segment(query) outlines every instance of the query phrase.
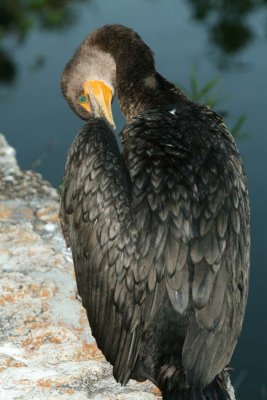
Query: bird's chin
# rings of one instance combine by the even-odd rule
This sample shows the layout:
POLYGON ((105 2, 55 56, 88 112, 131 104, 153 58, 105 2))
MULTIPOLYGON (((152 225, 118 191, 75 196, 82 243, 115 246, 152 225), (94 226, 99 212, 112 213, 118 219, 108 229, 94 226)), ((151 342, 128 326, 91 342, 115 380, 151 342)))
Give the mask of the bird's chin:
POLYGON ((91 114, 85 116, 83 115, 82 117, 80 114, 81 119, 86 120, 84 121, 88 121, 94 118, 96 118, 91 114))
POLYGON ((79 106, 75 108, 74 109, 75 113, 82 119, 86 121, 96 117, 94 112, 90 112, 83 108, 84 107, 79 106))
POLYGON ((93 118, 95 117, 90 113, 84 114, 86 113, 78 113, 78 116, 83 120, 87 121, 93 118))
POLYGON ((107 121, 105 117, 102 113, 95 112, 91 113, 85 112, 87 113, 82 112, 80 113, 79 114, 80 118, 84 120, 85 121, 89 121, 93 119, 97 119, 101 118, 106 120, 107 121))

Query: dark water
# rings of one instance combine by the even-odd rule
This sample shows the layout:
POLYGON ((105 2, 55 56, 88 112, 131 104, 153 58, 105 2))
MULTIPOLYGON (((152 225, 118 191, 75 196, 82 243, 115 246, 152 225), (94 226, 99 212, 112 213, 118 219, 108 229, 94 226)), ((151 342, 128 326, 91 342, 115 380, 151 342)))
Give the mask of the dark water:
MULTIPOLYGON (((134 28, 154 51, 158 70, 167 78, 188 87, 190 69, 195 66, 200 85, 217 76, 221 77, 220 85, 215 89, 215 97, 229 95, 227 101, 218 107, 231 112, 227 122, 231 126, 239 114, 246 114, 247 120, 242 129, 248 136, 238 141, 247 171, 250 192, 252 219, 252 265, 250 295, 244 329, 233 359, 233 380, 237 386, 237 398, 244 400, 267 400, 267 348, 266 344, 267 334, 267 271, 266 267, 267 245, 265 225, 267 221, 267 167, 266 157, 267 139, 266 131, 267 121, 267 103, 266 99, 267 85, 267 18, 266 1, 241 0, 237 1, 181 0, 136 0, 130 3, 124 0, 110 1, 61 1, 49 15, 40 9, 31 15, 34 25, 18 22, 12 19, 12 10, 5 14, 8 0, 0 1, 0 23, 4 24, 0 41, 0 129, 16 149, 19 162, 23 168, 35 168, 56 186, 61 182, 68 148, 82 123, 70 110, 62 99, 59 86, 60 72, 76 47, 89 32, 106 23, 121 23, 134 28), (29 25, 28 29, 20 28, 29 25)), ((118 128, 122 128, 124 122, 115 103, 114 117, 118 128)))

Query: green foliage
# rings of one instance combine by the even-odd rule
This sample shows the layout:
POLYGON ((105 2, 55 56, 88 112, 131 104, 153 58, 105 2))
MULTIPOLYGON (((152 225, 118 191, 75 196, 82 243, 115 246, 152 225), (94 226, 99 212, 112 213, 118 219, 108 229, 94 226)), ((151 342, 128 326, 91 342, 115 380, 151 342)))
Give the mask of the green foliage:
MULTIPOLYGON (((220 78, 218 77, 213 78, 206 83, 202 87, 199 83, 196 72, 193 67, 190 74, 190 80, 189 89, 184 88, 179 85, 186 94, 194 101, 199 103, 203 103, 213 109, 217 109, 218 105, 228 100, 228 96, 222 96, 218 97, 214 92, 220 82, 220 78)), ((232 135, 236 138, 240 138, 246 136, 242 131, 243 126, 246 120, 246 114, 242 114, 238 116, 234 124, 230 129, 232 135)), ((216 111, 225 118, 229 117, 230 113, 227 111, 220 111, 216 111)))
POLYGON ((232 135, 237 138, 239 138, 247 136, 246 133, 242 132, 241 129, 244 124, 246 120, 246 116, 245 114, 241 114, 237 119, 233 126, 232 125, 231 131, 232 135))
POLYGON ((193 18, 200 23, 202 23, 208 32, 208 37, 210 42, 215 48, 217 53, 219 65, 221 55, 225 61, 220 67, 225 68, 227 64, 225 62, 226 56, 228 56, 228 62, 232 63, 234 60, 232 56, 239 53, 256 39, 258 35, 257 32, 258 25, 253 23, 251 16, 257 12, 263 15, 266 13, 267 0, 218 0, 214 1, 210 0, 183 0, 191 9, 193 18))
MULTIPOLYGON (((70 24, 74 18, 73 8, 71 6, 73 2, 72 0, 54 0, 56 1, 48 0, 1 0, 0 5, 0 38, 13 33, 19 40, 23 40, 31 29, 38 27, 46 29, 61 29, 70 24)), ((81 1, 83 0, 76 0, 76 2, 81 1)))
POLYGON ((183 89, 188 96, 193 100, 197 102, 204 103, 210 107, 213 108, 221 102, 227 98, 225 96, 220 98, 215 96, 212 92, 218 85, 220 82, 220 78, 218 77, 213 78, 201 87, 200 86, 197 77, 196 72, 194 68, 192 68, 190 74, 190 86, 189 90, 183 89))
MULTIPOLYGON (((19 43, 25 41, 30 31, 38 29, 43 30, 61 30, 70 26, 76 20, 75 7, 75 3, 90 2, 90 0, 0 0, 0 84, 10 84, 14 82, 18 71, 17 64, 15 58, 14 53, 9 50, 3 39, 14 38, 19 43)), ((38 63, 37 67, 40 67, 43 61, 38 63)))

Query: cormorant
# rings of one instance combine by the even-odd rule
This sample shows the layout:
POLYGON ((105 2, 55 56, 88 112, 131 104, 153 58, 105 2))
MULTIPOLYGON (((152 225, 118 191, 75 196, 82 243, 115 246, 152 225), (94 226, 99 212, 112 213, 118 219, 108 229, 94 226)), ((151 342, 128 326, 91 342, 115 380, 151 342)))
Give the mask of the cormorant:
POLYGON ((150 49, 133 30, 119 25, 106 25, 88 36, 79 47, 65 68, 62 77, 62 92, 69 104, 80 117, 88 120, 76 138, 69 152, 64 179, 60 214, 63 233, 72 251, 78 289, 98 346, 112 365, 115 379, 124 385, 131 378, 141 381, 148 379, 160 388, 165 400, 192 399, 201 400, 228 399, 225 369, 229 363, 240 333, 247 301, 249 266, 249 208, 246 179, 239 153, 233 138, 219 116, 206 106, 194 103, 155 70, 153 56, 150 49), (119 151, 112 126, 111 102, 115 93, 127 122, 122 132, 123 156, 119 151))

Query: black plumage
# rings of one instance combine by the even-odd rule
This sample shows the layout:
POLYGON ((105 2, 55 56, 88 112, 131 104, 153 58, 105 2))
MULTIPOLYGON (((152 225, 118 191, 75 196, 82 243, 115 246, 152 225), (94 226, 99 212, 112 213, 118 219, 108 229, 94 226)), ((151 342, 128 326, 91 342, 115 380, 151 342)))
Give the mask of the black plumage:
POLYGON ((101 28, 85 40, 65 69, 62 81, 63 94, 80 117, 85 117, 84 109, 81 113, 74 92, 80 93, 84 76, 82 72, 88 62, 88 77, 93 69, 94 79, 97 69, 94 61, 95 53, 111 55, 117 70, 108 70, 102 80, 114 87, 128 121, 122 132, 123 155, 120 154, 113 130, 106 120, 93 111, 70 149, 64 179, 60 213, 62 228, 66 241, 72 250, 78 289, 97 343, 107 359, 113 366, 114 378, 125 385, 131 377, 138 380, 150 379, 162 390, 164 399, 228 399, 224 369, 229 363, 241 330, 247 297, 249 261, 249 210, 246 181, 240 157, 233 138, 219 116, 208 108, 191 101, 155 71, 152 53, 136 33, 122 26, 112 25, 101 28))

